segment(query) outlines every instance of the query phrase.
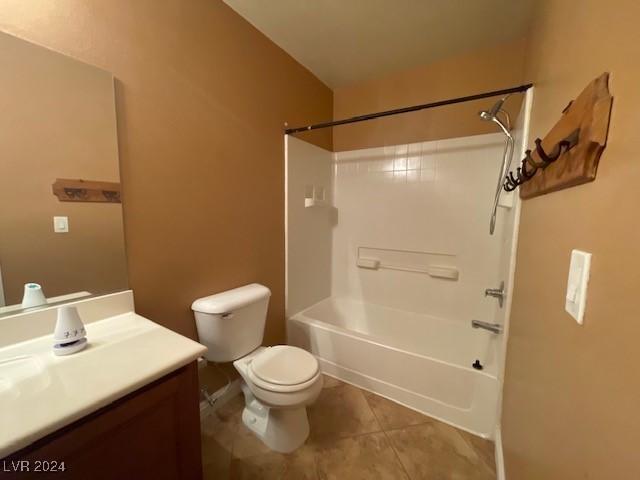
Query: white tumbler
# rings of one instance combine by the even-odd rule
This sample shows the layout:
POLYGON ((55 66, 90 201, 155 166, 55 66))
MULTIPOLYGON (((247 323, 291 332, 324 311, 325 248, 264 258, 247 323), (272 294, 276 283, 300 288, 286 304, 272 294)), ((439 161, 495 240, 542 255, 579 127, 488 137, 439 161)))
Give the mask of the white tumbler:
POLYGON ((24 308, 28 308, 45 305, 47 304, 47 300, 42 289, 41 285, 34 283, 28 283, 24 285, 24 292, 21 306, 24 308))

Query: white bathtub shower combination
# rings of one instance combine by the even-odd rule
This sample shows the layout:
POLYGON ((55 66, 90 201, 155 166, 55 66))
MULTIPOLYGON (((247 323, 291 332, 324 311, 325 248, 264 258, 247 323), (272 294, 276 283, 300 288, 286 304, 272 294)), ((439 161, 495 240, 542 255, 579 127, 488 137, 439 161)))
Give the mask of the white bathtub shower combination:
POLYGON ((496 374, 496 340, 487 333, 433 317, 345 299, 329 298, 293 316, 289 321, 289 342, 313 353, 319 358, 326 373, 387 397, 412 408, 479 434, 491 436, 495 424, 496 404, 498 392, 496 374), (471 366, 476 359, 484 366, 482 371, 474 370, 471 366))
MULTIPOLYGON (((511 195, 501 200, 495 236, 488 235, 489 213, 505 139, 499 133, 447 140, 333 153, 294 138, 286 137, 287 319, 288 341, 315 354, 326 373, 468 431, 492 439, 498 422, 502 374, 506 344, 504 335, 471 328, 471 319, 501 324, 508 330, 509 295, 502 309, 494 298, 485 298, 484 289, 497 287, 504 280, 508 295, 513 273, 513 252, 517 230, 519 202, 511 195)), ((524 128, 522 124, 513 131, 517 139, 516 156, 520 153, 524 128)))

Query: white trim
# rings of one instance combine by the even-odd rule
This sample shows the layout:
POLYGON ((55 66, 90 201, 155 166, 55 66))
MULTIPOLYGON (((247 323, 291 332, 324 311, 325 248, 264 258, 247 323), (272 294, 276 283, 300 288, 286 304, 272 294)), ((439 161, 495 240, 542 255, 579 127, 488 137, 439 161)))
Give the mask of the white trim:
POLYGON ((209 404, 205 399, 200 402, 200 417, 201 421, 205 419, 232 399, 241 393, 241 388, 242 380, 238 378, 232 381, 228 386, 228 389, 225 385, 211 395, 212 398, 216 399, 213 405, 209 404))
POLYGON ((285 297, 285 314, 289 309, 289 295, 288 291, 289 279, 289 238, 289 229, 288 208, 289 190, 288 185, 289 177, 288 173, 289 165, 289 155, 288 151, 289 141, 289 135, 285 134, 283 139, 284 143, 284 206, 283 204, 284 212, 284 224, 285 246, 285 291, 284 289, 285 297))
POLYGON ((500 426, 498 425, 495 432, 495 447, 494 445, 496 468, 496 476, 497 480, 506 480, 506 477, 504 463, 504 459, 502 443, 501 430, 500 426))
MULTIPOLYGON (((503 337, 503 345, 501 357, 499 363, 498 378, 500 387, 495 435, 495 451, 497 480, 506 480, 501 432, 502 410, 502 406, 504 391, 504 374, 506 366, 507 351, 513 300, 513 293, 515 285, 515 274, 519 235, 521 208, 521 202, 518 195, 519 191, 515 191, 515 199, 514 225, 512 241, 508 287, 507 297, 505 304, 505 311, 503 337)), ((518 158, 522 158, 529 142, 530 130, 530 121, 533 103, 534 88, 532 87, 526 91, 522 113, 523 116, 522 141, 521 151, 518 158)))
POLYGON ((4 307, 6 304, 4 293, 3 283, 2 279, 2 275, 1 266, 0 267, 0 307, 4 307))

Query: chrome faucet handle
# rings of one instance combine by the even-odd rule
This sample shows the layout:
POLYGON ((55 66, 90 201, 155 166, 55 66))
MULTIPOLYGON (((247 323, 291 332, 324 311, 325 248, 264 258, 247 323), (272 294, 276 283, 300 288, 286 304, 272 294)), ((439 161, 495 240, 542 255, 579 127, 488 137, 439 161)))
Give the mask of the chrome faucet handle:
POLYGON ((500 288, 497 289, 493 288, 489 288, 485 289, 485 297, 490 296, 498 299, 499 306, 502 308, 504 300, 505 293, 504 286, 504 281, 502 281, 500 285, 500 288))

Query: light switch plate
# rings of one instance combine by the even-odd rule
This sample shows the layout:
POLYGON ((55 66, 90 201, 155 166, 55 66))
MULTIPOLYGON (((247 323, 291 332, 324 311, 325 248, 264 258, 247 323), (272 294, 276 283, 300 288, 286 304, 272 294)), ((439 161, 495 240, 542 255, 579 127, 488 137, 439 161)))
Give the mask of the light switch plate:
POLYGON ((68 233, 69 231, 68 218, 67 216, 54 216, 53 218, 54 232, 57 233, 68 233))
POLYGON ((578 250, 572 250, 571 257, 565 302, 565 310, 576 320, 578 324, 582 325, 586 306, 587 291, 587 287, 589 279, 591 258, 592 254, 578 250))

